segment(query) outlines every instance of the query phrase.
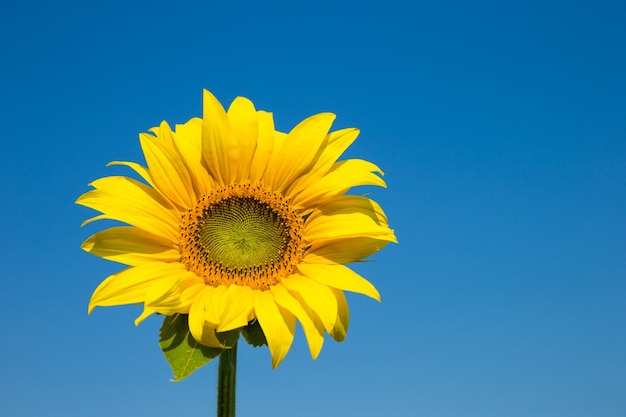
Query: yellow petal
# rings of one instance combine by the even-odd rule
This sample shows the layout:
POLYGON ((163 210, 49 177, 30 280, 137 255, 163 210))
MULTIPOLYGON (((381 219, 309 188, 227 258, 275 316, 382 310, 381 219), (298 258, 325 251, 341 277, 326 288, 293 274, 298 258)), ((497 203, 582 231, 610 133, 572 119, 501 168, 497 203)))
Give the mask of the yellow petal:
POLYGON ((323 324, 318 320, 313 320, 317 317, 313 314, 313 318, 308 314, 300 303, 281 285, 271 286, 271 292, 277 304, 294 314, 300 322, 306 336, 310 352, 313 359, 317 358, 322 348, 324 339, 324 332, 323 324))
POLYGON ((85 221, 83 225, 97 219, 105 218, 120 221, 174 241, 178 240, 178 228, 179 222, 178 213, 157 191, 138 181, 130 178, 118 176, 100 178, 89 185, 97 189, 89 191, 78 198, 76 203, 102 212, 104 214, 85 221))
POLYGON ((218 185, 226 186, 235 178, 236 172, 236 166, 235 164, 238 159, 238 147, 232 135, 231 126, 226 113, 220 102, 208 91, 204 89, 203 105, 202 146, 202 153, 207 168, 218 185))
POLYGON ((144 306, 144 308, 141 314, 136 318, 134 322, 135 326, 139 326, 144 320, 150 316, 155 313, 155 311, 151 309, 144 306))
POLYGON ((169 125, 166 121, 162 121, 159 126, 148 129, 153 135, 148 135, 154 138, 158 141, 160 145, 167 149, 174 149, 174 137, 171 129, 169 125))
POLYGON ((387 219, 379 205, 370 199, 358 196, 345 195, 332 199, 329 203, 321 205, 315 209, 305 223, 305 238, 311 242, 350 238, 367 237, 396 242, 393 232, 387 225, 387 219))
POLYGON ((358 213, 340 215, 319 217, 305 225, 305 239, 308 241, 317 241, 322 242, 339 239, 366 237, 392 242, 397 242, 392 230, 385 226, 379 225, 373 222, 368 216, 358 213))
POLYGON ((187 313, 193 299, 187 295, 183 297, 183 291, 192 284, 195 287, 204 282, 202 278, 198 277, 192 272, 185 270, 180 270, 167 279, 160 280, 151 287, 146 295, 144 305, 152 308, 156 311, 162 314, 169 315, 176 313, 185 314, 187 313))
POLYGON ((181 294, 181 303, 188 307, 180 313, 188 314, 191 306, 196 299, 206 286, 206 284, 203 278, 199 277, 190 271, 186 271, 188 275, 185 278, 187 279, 182 280, 180 284, 181 294))
POLYGON ((284 132, 275 131, 273 134, 273 149, 263 175, 262 182, 269 188, 273 190, 277 190, 277 185, 274 174, 277 166, 281 166, 280 154, 280 150, 285 142, 288 136, 284 132))
POLYGON ((287 195, 296 195, 316 182, 330 171, 333 165, 345 150, 352 144, 359 134, 359 130, 355 128, 348 128, 328 133, 326 144, 322 144, 322 149, 313 166, 307 174, 294 181, 293 185, 288 188, 287 195))
POLYGON ((168 288, 166 282, 161 285, 160 281, 151 287, 146 294, 143 313, 135 320, 135 324, 137 325, 150 315, 156 312, 166 315, 181 314, 188 314, 193 301, 206 285, 203 279, 188 271, 184 270, 177 273, 175 277, 177 283, 168 288))
POLYGON ((368 215, 370 217, 378 224, 387 224, 387 218, 382 209, 376 202, 366 197, 351 195, 345 195, 337 197, 328 203, 319 206, 315 212, 313 212, 312 217, 320 215, 348 214, 356 212, 368 215))
POLYGON ((112 161, 107 164, 107 168, 109 166, 121 165, 126 166, 132 169, 141 176, 141 178, 154 188, 156 188, 149 173, 148 169, 139 164, 133 162, 119 161, 112 161))
POLYGON ((260 182, 264 174, 273 152, 275 144, 275 136, 274 123, 272 113, 261 111, 257 112, 258 130, 258 134, 257 143, 249 172, 251 183, 255 183, 260 182))
POLYGON ((301 173, 305 171, 313 165, 320 149, 325 140, 327 140, 326 136, 335 117, 333 113, 322 113, 310 117, 304 120, 291 130, 284 142, 276 154, 276 162, 268 166, 265 177, 266 183, 271 184, 273 189, 279 192, 287 188, 301 173))
POLYGON ((291 347, 295 331, 295 316, 285 309, 277 305, 271 293, 267 291, 254 291, 254 307, 256 316, 267 340, 268 345, 272 358, 272 367, 276 368, 285 357, 291 347))
MULTIPOLYGON (((157 308, 161 310, 171 310, 171 308, 180 305, 180 293, 178 285, 180 280, 175 276, 173 277, 169 277, 159 280, 150 287, 146 294, 144 304, 156 310, 157 308)), ((166 314, 178 313, 178 311, 173 311, 169 313, 162 311, 157 311, 161 313, 166 314)))
POLYGON ((329 287, 307 277, 299 274, 294 274, 282 280, 282 284, 287 288, 292 295, 300 297, 301 303, 305 303, 316 313, 321 320, 326 330, 330 332, 334 326, 337 318, 337 303, 336 298, 329 287))
POLYGON ((202 335, 202 339, 196 339, 199 343, 205 346, 215 348, 219 348, 226 349, 231 347, 225 345, 221 343, 217 337, 216 333, 216 329, 209 324, 205 323, 203 328, 202 335))
POLYGON ((237 97, 230 105, 227 115, 231 123, 232 133, 239 147, 239 158, 236 164, 236 182, 241 182, 248 179, 250 170, 250 166, 257 146, 258 128, 258 119, 256 111, 252 102, 246 98, 242 97, 237 97))
POLYGON ((213 289, 209 286, 204 286, 196 295, 192 302, 188 316, 188 324, 190 332, 194 338, 198 341, 202 340, 205 321, 204 317, 205 315, 205 309, 204 300, 206 293, 213 289))
POLYGON ((327 143, 311 171, 312 176, 320 175, 321 176, 327 173, 333 165, 345 151, 357 138, 360 132, 358 128, 346 128, 335 131, 329 133, 327 143))
POLYGON ((187 270, 182 264, 176 263, 153 262, 129 268, 110 276, 106 279, 97 287, 92 296, 89 305, 89 313, 97 306, 110 306, 128 304, 142 303, 146 300, 146 295, 151 286, 160 280, 167 279, 181 271, 187 270))
POLYGON ((314 264, 300 263, 297 268, 302 274, 312 279, 321 284, 334 288, 363 294, 380 301, 380 295, 374 286, 368 281, 348 267, 343 265, 314 264))
POLYGON ((252 318, 254 309, 254 299, 253 290, 248 286, 230 285, 225 296, 225 305, 216 331, 223 332, 235 329, 247 325, 252 318))
POLYGON ((338 307, 338 316, 335 325, 330 333, 331 337, 338 342, 340 342, 344 340, 346 336, 349 324, 350 319, 350 315, 348 305, 343 291, 333 288, 331 288, 337 299, 338 307))
POLYGON ((360 261, 372 255, 380 250, 390 242, 388 241, 363 237, 352 238, 312 242, 311 246, 307 249, 303 262, 321 264, 319 263, 334 264, 347 264, 360 261))
POLYGON ((205 286, 195 297, 190 308, 188 318, 188 323, 190 331, 195 340, 205 346, 220 348, 226 348, 218 339, 216 335, 216 327, 205 321, 206 297, 211 295, 210 294, 214 288, 210 286, 205 286))
POLYGON ((218 287, 206 286, 211 289, 205 291, 205 296, 203 301, 204 307, 204 320, 217 329, 221 320, 221 317, 226 305, 226 297, 227 287, 224 285, 219 285, 218 287))
POLYGON ((206 195, 211 190, 215 188, 215 183, 202 163, 202 119, 198 118, 193 118, 184 124, 180 124, 176 125, 175 138, 175 145, 183 158, 189 170, 196 196, 206 195))
POLYGON ((117 262, 132 266, 154 261, 161 262, 177 262, 180 258, 180 253, 176 247, 176 243, 163 237, 155 235, 140 229, 128 226, 119 226, 110 228, 97 233, 91 236, 82 244, 81 248, 86 251, 94 255, 117 262))
POLYGON ((330 172, 304 190, 292 199, 293 206, 299 209, 305 209, 311 205, 318 205, 327 201, 332 198, 343 194, 351 188, 357 186, 368 185, 385 187, 386 185, 383 179, 374 173, 383 173, 376 165, 367 161, 356 159, 352 159, 336 163, 330 172))
POLYGON ((140 135, 140 142, 148 167, 150 174, 157 189, 170 199, 183 208, 189 208, 193 206, 197 199, 193 187, 192 181, 187 168, 182 158, 175 148, 167 148, 153 136, 144 133, 140 135))

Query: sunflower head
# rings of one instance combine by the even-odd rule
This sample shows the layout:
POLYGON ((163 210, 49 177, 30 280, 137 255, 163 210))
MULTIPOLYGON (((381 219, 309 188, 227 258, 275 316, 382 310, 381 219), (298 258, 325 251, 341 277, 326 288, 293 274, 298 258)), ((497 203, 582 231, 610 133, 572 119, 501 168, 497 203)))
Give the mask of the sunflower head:
POLYGON ((330 130, 335 115, 328 113, 317 114, 302 121, 288 133, 276 132, 271 113, 256 110, 250 100, 237 97, 226 111, 212 94, 205 90, 203 118, 194 118, 172 130, 166 122, 139 137, 147 166, 131 162, 111 162, 132 168, 142 181, 122 176, 105 177, 90 183, 93 189, 80 196, 77 203, 102 213, 84 223, 100 219, 112 219, 127 224, 103 230, 89 237, 83 244, 83 249, 97 256, 129 266, 104 280, 96 289, 89 303, 90 313, 95 307, 139 303, 144 307, 136 323, 155 313, 186 316, 189 331, 197 342, 207 347, 224 348, 222 334, 259 325, 271 353, 274 368, 282 361, 292 344, 296 322, 301 322, 313 359, 319 355, 326 332, 340 342, 345 336, 350 318, 344 291, 358 292, 379 300, 379 295, 374 286, 345 265, 364 259, 396 239, 380 206, 367 197, 345 194, 353 187, 363 185, 385 186, 380 168, 361 159, 337 160, 358 135, 358 129, 330 130))

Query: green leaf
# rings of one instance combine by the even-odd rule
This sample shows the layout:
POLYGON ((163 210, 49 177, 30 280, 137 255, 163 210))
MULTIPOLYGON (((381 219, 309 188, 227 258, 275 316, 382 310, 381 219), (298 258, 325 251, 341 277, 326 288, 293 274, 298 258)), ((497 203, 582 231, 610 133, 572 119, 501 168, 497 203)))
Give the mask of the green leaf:
MULTIPOLYGON (((177 314, 179 315, 166 316, 161 327, 159 344, 165 357, 173 370, 174 376, 173 382, 177 382, 181 381, 222 353, 225 349, 207 347, 197 342, 190 333, 188 325, 188 315, 177 314)), ((217 334, 218 338, 225 346, 233 346, 239 336, 239 330, 231 331, 217 334)))
POLYGON ((242 329, 242 333, 246 341, 252 346, 257 347, 267 345, 267 341, 259 322, 255 319, 242 329))

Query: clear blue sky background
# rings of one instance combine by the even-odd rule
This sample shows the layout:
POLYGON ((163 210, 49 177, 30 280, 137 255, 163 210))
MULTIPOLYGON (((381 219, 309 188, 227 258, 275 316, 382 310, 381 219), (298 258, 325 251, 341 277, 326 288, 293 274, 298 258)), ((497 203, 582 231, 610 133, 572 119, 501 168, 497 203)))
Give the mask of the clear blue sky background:
POLYGON ((140 307, 100 308, 87 317, 87 301, 100 280, 121 267, 81 252, 79 244, 102 225, 78 226, 92 212, 73 203, 94 178, 129 172, 104 166, 109 160, 142 160, 137 135, 164 120, 178 124, 201 114, 201 88, 209 88, 226 105, 239 94, 251 98, 259 108, 274 112, 278 128, 288 130, 304 117, 326 110, 338 114, 335 127, 358 126, 363 132, 347 156, 372 160, 385 170, 388 189, 367 190, 384 206, 400 241, 357 268, 382 291, 382 303, 351 294, 352 323, 347 340, 340 345, 328 339, 317 362, 311 361, 302 332, 297 333, 293 349, 277 370, 271 370, 268 350, 240 347, 238 416, 248 416, 611 417, 626 416, 626 4, 622 0, 564 1, 411 2, 390 0, 382 2, 163 2, 4 2, 0 9, 0 95, 2 274, 0 281, 1 337, 0 416, 214 416, 216 364, 210 364, 182 383, 170 383, 171 372, 156 343, 160 319, 153 317, 136 329, 132 323, 140 307))

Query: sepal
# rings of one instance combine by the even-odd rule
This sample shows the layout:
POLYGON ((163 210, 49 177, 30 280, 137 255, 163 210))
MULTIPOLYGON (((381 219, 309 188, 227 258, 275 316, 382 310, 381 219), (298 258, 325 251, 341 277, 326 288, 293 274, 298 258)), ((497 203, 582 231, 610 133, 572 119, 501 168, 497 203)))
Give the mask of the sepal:
POLYGON ((254 347, 258 347, 262 346, 267 345, 267 341, 262 329, 257 319, 253 319, 249 324, 240 330, 246 342, 254 347))
MULTIPOLYGON (((181 381, 203 366, 219 356, 225 349, 217 348, 213 348, 202 345, 194 339, 189 330, 188 321, 188 315, 180 314, 165 317, 160 332, 159 345, 174 374, 173 382, 177 382, 181 381)), ((239 337, 240 329, 230 331, 217 334, 218 339, 226 346, 233 346, 239 337)))

